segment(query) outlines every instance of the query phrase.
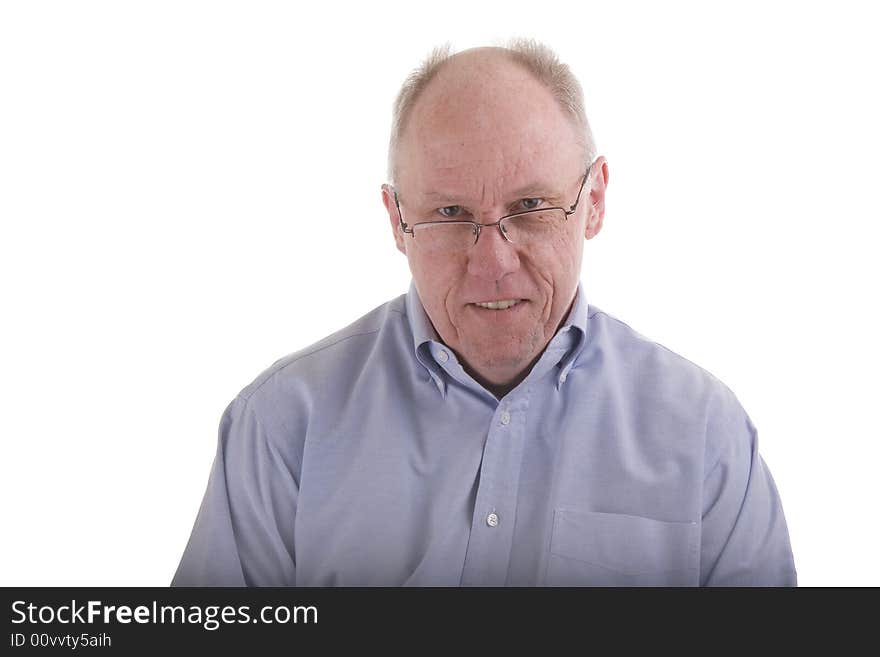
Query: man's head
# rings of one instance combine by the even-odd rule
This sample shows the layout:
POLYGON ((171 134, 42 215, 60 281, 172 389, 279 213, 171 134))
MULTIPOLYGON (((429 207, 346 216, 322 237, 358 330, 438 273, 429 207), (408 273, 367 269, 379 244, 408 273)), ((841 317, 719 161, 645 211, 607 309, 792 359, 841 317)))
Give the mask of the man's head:
POLYGON ((409 226, 425 221, 460 220, 490 223, 507 214, 539 207, 559 206, 568 209, 575 201, 594 152, 577 82, 546 48, 522 41, 512 48, 479 48, 452 55, 438 53, 408 80, 399 98, 389 157, 390 175, 395 187, 383 186, 383 197, 398 249, 406 255, 422 303, 442 341, 457 353, 473 376, 495 391, 506 391, 525 377, 570 310, 580 274, 584 239, 591 239, 601 229, 608 169, 603 157, 595 161, 575 211, 544 239, 528 246, 506 240, 497 225, 482 229, 477 243, 453 253, 436 254, 422 237, 403 232, 400 218, 409 226), (520 302, 508 309, 485 309, 476 303, 516 299, 520 302))

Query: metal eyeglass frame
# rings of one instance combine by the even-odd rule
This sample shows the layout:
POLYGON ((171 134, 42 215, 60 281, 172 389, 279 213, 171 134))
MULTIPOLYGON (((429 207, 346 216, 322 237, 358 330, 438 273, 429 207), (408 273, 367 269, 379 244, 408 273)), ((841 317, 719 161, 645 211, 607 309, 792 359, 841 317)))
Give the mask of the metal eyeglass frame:
POLYGON ((396 190, 392 188, 400 222, 400 226, 404 233, 414 235, 414 227, 422 225, 453 224, 470 224, 473 228, 475 239, 473 245, 477 243, 483 227, 499 226, 499 230, 506 241, 513 243, 501 223, 510 218, 552 210, 563 210, 566 219, 576 211, 582 191, 589 177, 592 163, 587 167, 575 201, 567 211, 561 207, 539 208, 510 214, 502 217, 495 222, 485 223, 464 220, 434 221, 418 222, 410 226, 403 220, 396 190))

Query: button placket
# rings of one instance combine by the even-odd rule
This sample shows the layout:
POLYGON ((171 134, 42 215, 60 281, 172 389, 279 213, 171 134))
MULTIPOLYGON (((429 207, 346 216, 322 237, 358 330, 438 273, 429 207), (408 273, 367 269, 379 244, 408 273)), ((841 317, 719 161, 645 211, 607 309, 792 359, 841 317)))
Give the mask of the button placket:
POLYGON ((510 562, 516 515, 518 483, 521 467, 525 426, 523 424, 527 415, 529 390, 527 386, 501 400, 496 400, 488 428, 472 520, 472 532, 461 581, 466 585, 499 586, 505 583, 510 562))

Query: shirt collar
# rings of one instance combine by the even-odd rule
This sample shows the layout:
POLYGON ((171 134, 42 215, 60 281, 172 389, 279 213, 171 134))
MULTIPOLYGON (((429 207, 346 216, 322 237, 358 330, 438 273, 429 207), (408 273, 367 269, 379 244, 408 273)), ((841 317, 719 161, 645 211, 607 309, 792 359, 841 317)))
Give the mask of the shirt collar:
POLYGON ((548 347, 552 346, 558 340, 564 349, 564 354, 559 363, 559 369, 556 386, 558 390, 566 382, 569 372, 574 366, 578 357, 586 345, 588 313, 588 304, 583 287, 583 283, 579 280, 573 305, 566 320, 560 328, 548 347))
POLYGON ((440 345, 442 342, 425 311, 417 291, 414 280, 412 280, 406 298, 406 312, 413 338, 414 351, 417 359, 421 363, 437 386, 445 399, 446 383, 442 373, 442 369, 434 359, 431 353, 431 344, 440 345))
MULTIPOLYGON (((573 305, 566 319, 546 348, 540 362, 549 356, 553 365, 559 365, 556 381, 557 390, 565 383, 569 374, 586 343, 588 312, 588 305, 583 288, 583 283, 579 280, 573 305)), ((446 384, 442 369, 432 355, 445 347, 427 315, 417 291, 414 280, 412 280, 405 301, 407 315, 413 339, 414 352, 417 359, 425 368, 445 398, 446 384)))
POLYGON ((427 314, 420 299, 414 280, 412 280, 405 300, 407 316, 408 316, 414 342, 414 347, 417 352, 420 345, 432 340, 441 341, 427 314))

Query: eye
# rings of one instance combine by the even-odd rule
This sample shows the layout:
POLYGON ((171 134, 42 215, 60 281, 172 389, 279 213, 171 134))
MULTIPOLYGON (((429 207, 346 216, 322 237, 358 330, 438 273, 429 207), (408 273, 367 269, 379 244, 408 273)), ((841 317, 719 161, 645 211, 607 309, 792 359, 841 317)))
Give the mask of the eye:
POLYGON ((451 218, 455 217, 459 215, 461 211, 461 206, 455 205, 450 206, 446 206, 438 209, 437 212, 442 216, 446 218, 451 218))
POLYGON ((526 198, 519 201, 519 202, 523 210, 531 210, 536 209, 540 206, 544 199, 538 198, 526 198))

